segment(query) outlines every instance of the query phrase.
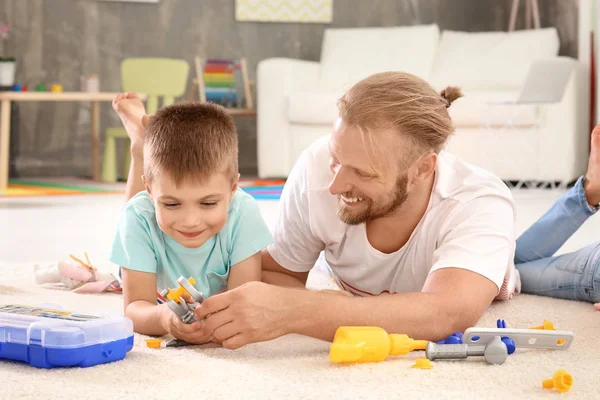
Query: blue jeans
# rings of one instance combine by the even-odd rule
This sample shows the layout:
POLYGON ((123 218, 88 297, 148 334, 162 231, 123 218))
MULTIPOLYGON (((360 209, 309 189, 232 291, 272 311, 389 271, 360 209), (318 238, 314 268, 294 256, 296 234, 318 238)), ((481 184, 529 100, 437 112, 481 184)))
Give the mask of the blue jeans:
POLYGON ((552 256, 595 211, 588 205, 583 188, 583 177, 580 177, 573 188, 561 196, 547 212, 516 240, 515 265, 519 272, 521 279, 521 289, 523 293, 540 295, 564 299, 579 300, 590 302, 600 302, 600 242, 589 245, 575 252, 558 256, 552 256))

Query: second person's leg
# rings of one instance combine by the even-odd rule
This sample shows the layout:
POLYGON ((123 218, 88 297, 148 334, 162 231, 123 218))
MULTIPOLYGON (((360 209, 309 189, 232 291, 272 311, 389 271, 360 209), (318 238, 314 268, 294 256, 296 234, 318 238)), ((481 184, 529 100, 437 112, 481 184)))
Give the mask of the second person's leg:
POLYGON ((582 176, 573 188, 560 197, 546 213, 517 239, 515 257, 515 264, 520 264, 543 258, 551 257, 596 210, 589 204, 596 205, 600 202, 600 125, 592 132, 590 146, 590 154, 585 181, 582 176))
POLYGON ((526 293, 572 300, 577 300, 596 303, 600 302, 600 243, 594 243, 575 252, 554 257, 544 258, 516 265, 521 278, 521 292, 526 293))

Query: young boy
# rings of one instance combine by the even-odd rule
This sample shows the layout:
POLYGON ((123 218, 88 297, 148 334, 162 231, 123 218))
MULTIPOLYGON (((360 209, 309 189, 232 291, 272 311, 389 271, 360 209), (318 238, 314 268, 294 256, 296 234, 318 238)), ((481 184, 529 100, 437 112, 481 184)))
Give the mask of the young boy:
POLYGON ((261 250, 272 243, 273 239, 260 214, 257 204, 253 198, 238 188, 238 139, 234 121, 222 107, 212 104, 179 104, 164 108, 148 119, 139 100, 133 96, 123 95, 115 99, 114 106, 129 132, 145 124, 143 152, 144 159, 142 180, 146 190, 136 194, 123 207, 111 253, 111 262, 122 266, 122 274, 125 314, 132 319, 137 332, 149 335, 161 335, 170 333, 177 338, 196 344, 212 341, 212 333, 201 323, 183 324, 165 304, 157 306, 157 290, 176 287, 179 276, 192 277, 196 280, 195 287, 207 297, 219 292, 261 279, 261 250))

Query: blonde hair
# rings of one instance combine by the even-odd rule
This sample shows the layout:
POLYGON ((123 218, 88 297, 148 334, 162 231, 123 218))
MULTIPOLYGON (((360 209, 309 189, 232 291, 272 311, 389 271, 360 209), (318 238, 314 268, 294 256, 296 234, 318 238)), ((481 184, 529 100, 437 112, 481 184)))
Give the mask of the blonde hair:
POLYGON ((362 132, 364 140, 372 147, 378 147, 374 131, 392 129, 408 142, 408 149, 400 152, 401 161, 406 166, 426 151, 440 152, 455 129, 447 110, 455 99, 463 96, 458 88, 449 87, 438 93, 424 80, 412 74, 401 72, 385 72, 372 75, 355 84, 338 102, 339 116, 348 124, 356 127, 362 132))
POLYGON ((197 182, 205 182, 213 173, 224 172, 233 180, 237 177, 238 169, 238 136, 234 121, 230 114, 221 106, 211 103, 190 103, 177 104, 161 109, 151 117, 145 133, 144 179, 150 184, 157 174, 164 173, 178 185, 185 180, 193 180, 197 182))

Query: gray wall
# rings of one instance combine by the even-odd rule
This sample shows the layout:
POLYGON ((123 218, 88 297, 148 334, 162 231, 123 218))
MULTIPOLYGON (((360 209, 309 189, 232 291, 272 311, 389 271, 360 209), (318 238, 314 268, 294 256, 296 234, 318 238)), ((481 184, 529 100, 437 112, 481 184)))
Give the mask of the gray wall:
MULTIPOLYGON (((328 27, 392 26, 437 23, 441 29, 473 31, 507 30, 511 0, 334 0, 333 24, 237 23, 234 19, 235 0, 160 0, 159 4, 108 2, 89 0, 0 0, 0 22, 7 21, 12 25, 10 38, 0 43, 0 55, 18 57, 17 81, 33 86, 39 82, 59 82, 68 90, 78 90, 80 75, 95 73, 100 75, 101 89, 105 91, 119 91, 120 80, 119 63, 125 57, 169 57, 182 58, 192 62, 195 55, 217 58, 231 58, 244 56, 248 59, 250 79, 254 79, 258 60, 270 57, 288 57, 312 60, 319 60, 323 30, 328 27)), ((90 109, 86 103, 22 103, 20 107, 17 170, 21 176, 87 176, 91 175, 90 158, 90 109)), ((561 39, 561 54, 576 56, 578 0, 540 0, 542 26, 557 26, 561 39)), ((243 173, 251 174, 256 172, 256 122, 254 118, 237 118, 240 134, 240 167, 243 173)), ((119 121, 108 104, 104 104, 101 111, 102 127, 119 126, 119 121)), ((523 10, 519 26, 523 25, 523 10)))

